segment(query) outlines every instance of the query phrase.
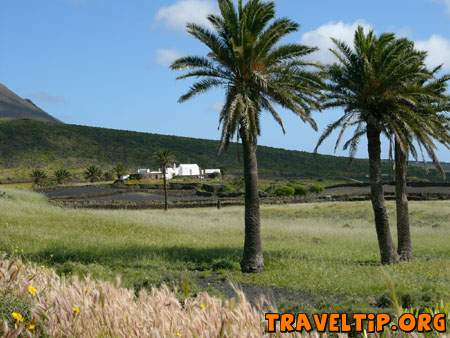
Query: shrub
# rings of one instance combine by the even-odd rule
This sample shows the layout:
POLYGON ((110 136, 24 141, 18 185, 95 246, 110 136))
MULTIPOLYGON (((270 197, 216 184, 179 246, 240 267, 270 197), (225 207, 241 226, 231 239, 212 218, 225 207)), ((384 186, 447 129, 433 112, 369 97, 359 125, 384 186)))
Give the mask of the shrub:
POLYGON ((274 192, 275 196, 282 197, 293 196, 295 192, 294 188, 286 185, 287 186, 280 186, 276 188, 274 192))
POLYGON ((324 187, 322 185, 318 184, 315 184, 309 187, 309 191, 312 193, 317 193, 317 194, 322 192, 324 191, 324 187))
POLYGON ((236 191, 235 187, 229 184, 224 184, 221 189, 220 192, 225 193, 229 193, 236 192, 236 191))
POLYGON ((306 196, 308 192, 308 191, 306 187, 302 185, 297 184, 293 186, 294 190, 294 195, 297 196, 306 196))

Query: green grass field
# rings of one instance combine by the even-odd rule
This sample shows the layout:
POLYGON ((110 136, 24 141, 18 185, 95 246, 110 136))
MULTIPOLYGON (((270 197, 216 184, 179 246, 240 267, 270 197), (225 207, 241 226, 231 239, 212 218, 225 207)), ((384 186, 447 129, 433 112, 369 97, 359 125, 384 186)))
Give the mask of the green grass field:
MULTIPOLYGON (((53 267, 61 274, 90 274, 97 278, 113 280, 120 275, 125 286, 137 288, 166 283, 175 283, 186 293, 207 290, 216 294, 226 292, 229 281, 242 284, 249 292, 273 293, 278 307, 308 310, 318 309, 364 310, 390 306, 389 299, 393 289, 401 303, 417 306, 428 305, 441 300, 450 302, 450 202, 413 202, 410 206, 415 258, 413 262, 386 267, 379 267, 378 250, 369 202, 328 203, 262 207, 263 242, 266 265, 266 272, 255 275, 242 275, 238 269, 243 242, 243 207, 216 209, 180 209, 167 212, 156 210, 133 211, 71 210, 50 206, 42 196, 28 191, 6 190, 6 196, 0 197, 0 251, 23 256, 27 260, 53 267)), ((391 226, 395 228, 393 204, 389 203, 391 226)))

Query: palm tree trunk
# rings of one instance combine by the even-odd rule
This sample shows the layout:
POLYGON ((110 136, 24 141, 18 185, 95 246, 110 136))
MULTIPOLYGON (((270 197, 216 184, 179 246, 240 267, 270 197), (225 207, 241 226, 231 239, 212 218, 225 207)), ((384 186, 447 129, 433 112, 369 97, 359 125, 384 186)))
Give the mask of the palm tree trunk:
POLYGON ((369 161, 369 176, 371 191, 371 198, 375 219, 375 223, 382 264, 391 264, 396 262, 396 254, 394 248, 390 231, 388 217, 384 200, 384 194, 381 170, 381 142, 380 140, 381 132, 375 127, 368 125, 367 130, 369 161))
POLYGON ((166 172, 166 168, 167 167, 163 166, 163 175, 164 193, 164 210, 167 211, 168 209, 168 200, 167 183, 166 172))
POLYGON ((410 230, 408 205, 407 188, 407 155, 401 148, 397 141, 395 143, 395 164, 396 186, 396 201, 397 223, 398 247, 398 253, 400 257, 400 260, 409 261, 412 257, 412 246, 410 230))
POLYGON ((251 140, 247 135, 245 129, 241 128, 240 132, 243 146, 244 173, 245 189, 245 236, 243 257, 241 263, 241 271, 247 273, 254 273, 263 271, 264 265, 261 242, 260 227, 260 211, 258 189, 258 174, 256 150, 257 148, 256 142, 251 140))

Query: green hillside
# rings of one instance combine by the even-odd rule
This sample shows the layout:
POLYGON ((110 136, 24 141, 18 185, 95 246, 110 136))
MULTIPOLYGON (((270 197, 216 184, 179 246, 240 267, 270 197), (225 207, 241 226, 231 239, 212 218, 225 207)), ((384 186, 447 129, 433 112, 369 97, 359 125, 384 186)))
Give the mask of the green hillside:
MULTIPOLYGON (((196 163, 205 168, 222 168, 228 174, 241 174, 242 167, 238 154, 241 146, 232 145, 228 151, 220 156, 217 156, 218 143, 215 141, 128 131, 63 124, 56 124, 27 120, 2 120, 0 124, 0 179, 18 179, 28 177, 31 169, 36 167, 51 169, 62 167, 73 169, 81 169, 93 163, 107 169, 118 163, 123 163, 132 169, 140 167, 158 167, 153 160, 153 154, 157 149, 166 148, 172 150, 176 155, 177 161, 187 163, 196 163)), ((368 169, 368 160, 355 160, 350 162, 348 158, 313 154, 305 152, 285 150, 261 146, 258 151, 261 177, 298 177, 339 179, 350 178, 365 180, 368 169)), ((409 174, 422 179, 441 180, 434 170, 428 170, 414 165, 409 174)), ((390 174, 392 165, 385 161, 384 172, 390 174)))

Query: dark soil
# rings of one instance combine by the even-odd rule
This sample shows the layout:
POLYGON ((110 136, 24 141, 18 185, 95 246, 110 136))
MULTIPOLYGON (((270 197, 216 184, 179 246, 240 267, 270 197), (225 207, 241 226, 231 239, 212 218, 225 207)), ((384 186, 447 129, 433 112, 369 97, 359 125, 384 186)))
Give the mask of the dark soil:
MULTIPOLYGON (((135 209, 160 208, 163 203, 164 195, 162 190, 154 189, 145 189, 138 187, 117 187, 113 185, 88 185, 84 186, 57 187, 43 191, 50 200, 64 206, 87 208, 108 208, 117 209, 124 208, 135 209)), ((347 186, 337 186, 328 188, 320 194, 309 194, 307 198, 287 197, 267 197, 261 198, 261 202, 267 204, 280 204, 325 201, 344 201, 365 200, 369 199, 370 189, 368 185, 356 185, 352 184, 347 186)), ((211 207, 216 205, 219 198, 222 206, 243 204, 243 197, 234 197, 220 198, 214 194, 210 196, 198 194, 195 189, 169 189, 169 204, 173 207, 183 208, 198 207, 211 207)), ((450 199, 450 185, 415 186, 408 186, 409 200, 425 200, 450 199)), ((384 185, 386 199, 395 199, 395 185, 384 185)))

